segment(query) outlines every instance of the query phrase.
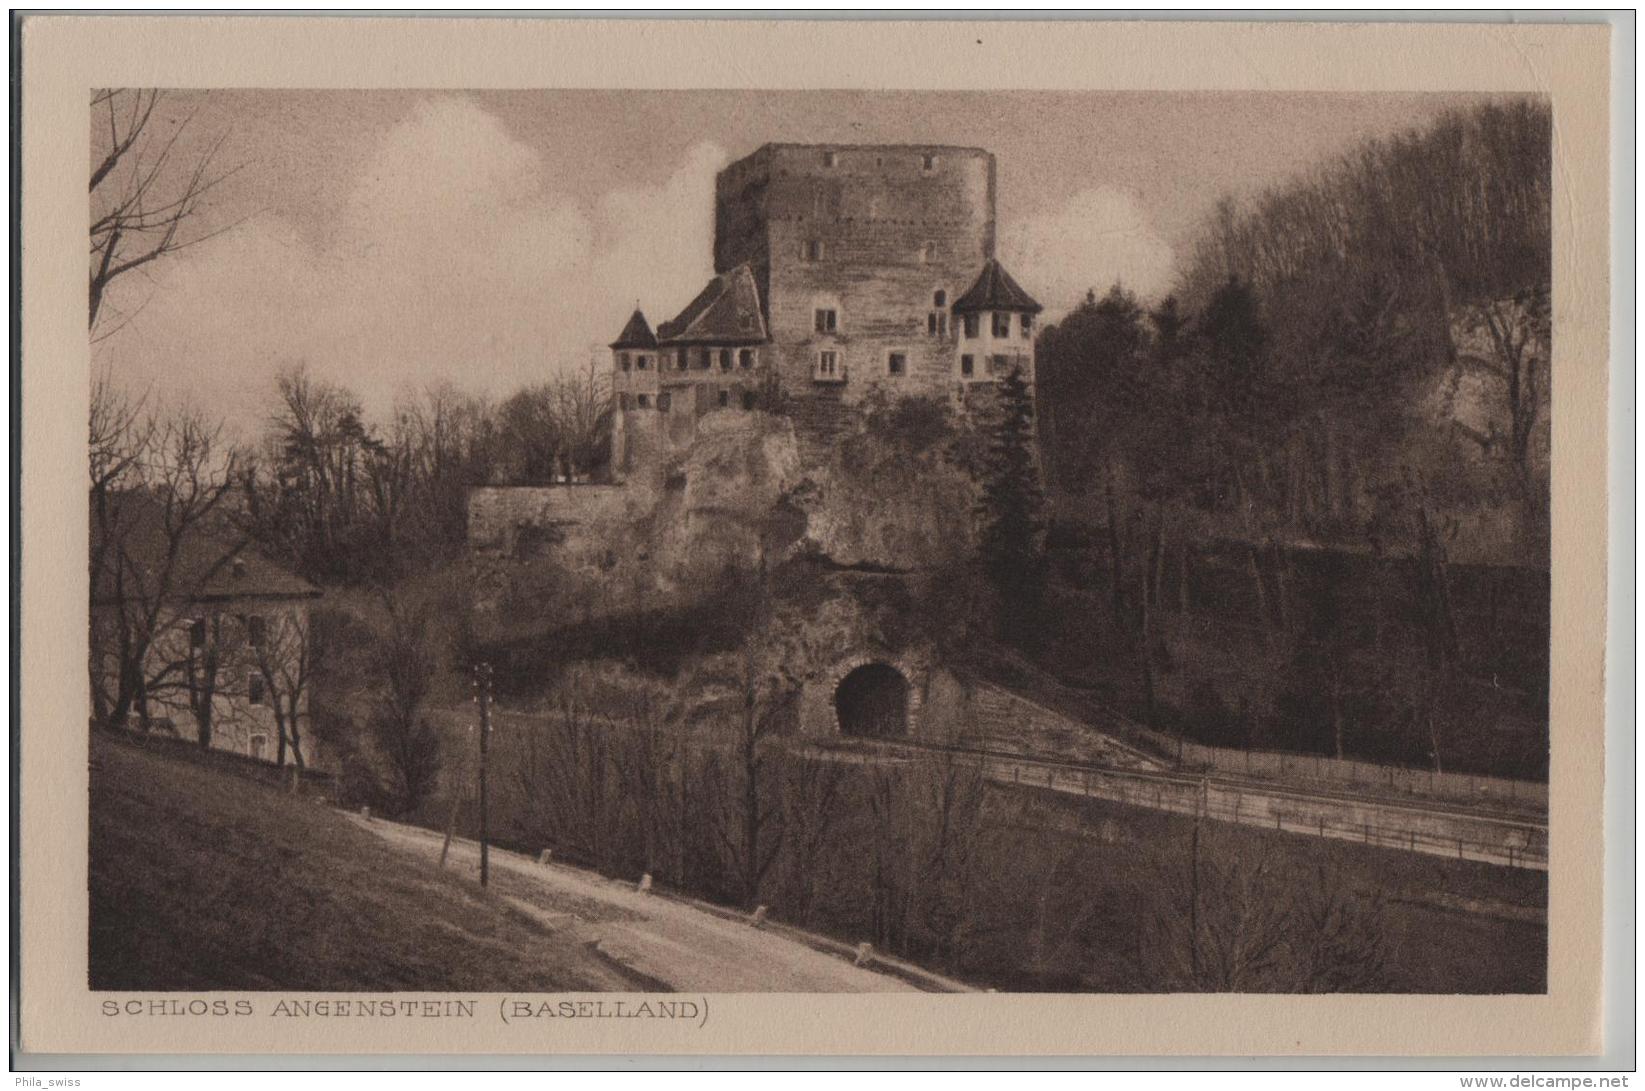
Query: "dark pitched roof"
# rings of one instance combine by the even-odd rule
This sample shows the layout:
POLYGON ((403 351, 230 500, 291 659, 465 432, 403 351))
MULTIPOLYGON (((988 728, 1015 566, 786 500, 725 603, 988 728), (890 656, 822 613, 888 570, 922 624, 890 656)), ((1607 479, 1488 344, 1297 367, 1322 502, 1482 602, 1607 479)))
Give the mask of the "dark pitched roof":
POLYGON ((609 347, 615 350, 638 348, 652 349, 657 347, 657 341, 648 322, 640 309, 636 309, 631 316, 616 340, 609 347))
POLYGON ((224 515, 214 514, 184 534, 167 574, 167 542, 163 504, 150 494, 132 492, 115 497, 118 514, 105 545, 102 525, 94 512, 91 522, 91 545, 93 558, 104 548, 104 562, 94 574, 94 601, 113 602, 119 586, 126 598, 152 600, 156 594, 180 603, 241 598, 309 598, 322 594, 317 587, 264 554, 224 515), (116 549, 124 556, 123 583, 115 584, 116 549))
POLYGON ((757 286, 751 268, 744 264, 715 277, 677 317, 660 325, 657 332, 660 341, 694 343, 754 343, 766 341, 767 337, 757 286))
POLYGON ((953 303, 953 310, 958 313, 984 311, 1013 311, 1037 313, 1043 310, 1042 306, 1026 293, 1004 269, 997 259, 988 259, 975 283, 953 303))

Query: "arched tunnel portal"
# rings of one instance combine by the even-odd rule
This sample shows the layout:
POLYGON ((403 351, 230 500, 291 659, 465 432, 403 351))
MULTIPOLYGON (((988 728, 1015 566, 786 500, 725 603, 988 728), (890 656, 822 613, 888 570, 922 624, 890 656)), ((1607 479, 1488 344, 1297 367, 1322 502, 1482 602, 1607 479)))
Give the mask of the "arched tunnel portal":
POLYGON ((895 667, 883 662, 871 661, 854 668, 840 679, 834 693, 835 712, 841 733, 850 736, 873 738, 899 738, 909 735, 910 687, 908 679, 895 667))

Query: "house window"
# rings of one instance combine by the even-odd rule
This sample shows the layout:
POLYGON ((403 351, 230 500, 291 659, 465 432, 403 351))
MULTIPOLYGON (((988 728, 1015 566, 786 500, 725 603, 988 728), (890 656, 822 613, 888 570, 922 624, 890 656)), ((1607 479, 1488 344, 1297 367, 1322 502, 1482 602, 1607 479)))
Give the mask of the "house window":
POLYGON ((719 363, 721 370, 730 370, 732 366, 732 352, 728 349, 721 349, 719 352, 719 363))
POLYGON ((671 393, 666 391, 661 393, 657 396, 657 406, 658 410, 665 413, 669 411, 671 407, 671 393))
POLYGON ((719 407, 724 408, 729 405, 729 390, 721 389, 718 393, 718 403, 719 407))
POLYGON ((266 632, 266 619, 259 615, 250 615, 245 618, 246 631, 248 643, 253 646, 260 646, 264 643, 266 632))
POLYGON ((946 307, 946 292, 940 289, 933 292, 933 306, 939 308, 946 307))
POLYGON ((926 171, 934 170, 937 164, 937 156, 933 154, 924 154, 922 157, 922 169, 926 171))
POLYGON ((1024 339, 1029 339, 1032 337, 1033 325, 1033 315, 1028 313, 1021 314, 1021 334, 1024 339))
POLYGON ((647 370, 649 367, 649 356, 642 354, 637 356, 635 365, 637 370, 647 370))
POLYGON ((973 312, 963 315, 964 335, 967 339, 973 339, 979 336, 979 316, 973 312))
POLYGON ((206 644, 206 621, 203 617, 191 620, 189 632, 190 647, 200 648, 206 644))
POLYGON ((908 375, 908 352, 894 352, 885 358, 885 370, 891 375, 908 375))
POLYGON ((818 354, 815 376, 818 380, 831 381, 836 381, 843 377, 841 372, 838 353, 834 351, 823 351, 818 354))
POLYGON ((994 337, 999 338, 1009 337, 1010 333, 1010 313, 993 312, 992 317, 992 332, 994 337))
POLYGON ((754 362, 754 352, 750 349, 741 349, 738 354, 738 359, 739 367, 743 369, 752 369, 754 362))
POLYGON ((625 352, 619 354, 619 364, 622 371, 626 372, 630 370, 631 366, 631 360, 629 354, 625 352))
POLYGON ((247 680, 247 698, 249 703, 255 705, 264 703, 265 692, 264 687, 264 681, 260 674, 253 672, 249 672, 247 680))
POLYGON ((962 375, 968 377, 974 375, 975 369, 975 357, 970 354, 963 354, 960 359, 960 367, 962 375))
POLYGON ((637 407, 641 409, 645 409, 649 407, 649 396, 645 394, 639 394, 637 397, 637 407))
POLYGON ((751 391, 744 391, 741 396, 742 408, 746 411, 752 411, 755 407, 755 394, 751 391))
POLYGON ((816 309, 814 315, 815 331, 819 333, 832 333, 837 331, 837 312, 833 309, 816 309))
POLYGON ((814 262, 822 260, 825 252, 823 242, 819 240, 807 240, 803 245, 802 254, 803 260, 814 262))
POLYGON ((825 151, 821 154, 824 168, 835 168, 837 161, 837 157, 835 151, 825 151))

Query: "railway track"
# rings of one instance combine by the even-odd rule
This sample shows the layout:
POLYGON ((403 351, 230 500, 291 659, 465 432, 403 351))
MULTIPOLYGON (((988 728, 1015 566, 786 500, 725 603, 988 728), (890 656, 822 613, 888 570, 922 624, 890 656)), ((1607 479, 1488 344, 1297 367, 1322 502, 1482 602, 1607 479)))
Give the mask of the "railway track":
POLYGON ((1225 822, 1503 866, 1543 870, 1549 866, 1546 816, 1493 808, 1477 808, 1340 791, 1291 788, 1265 781, 1176 770, 1147 770, 1035 757, 1004 751, 900 740, 872 744, 880 751, 913 755, 947 754, 980 766, 991 780, 1225 822))

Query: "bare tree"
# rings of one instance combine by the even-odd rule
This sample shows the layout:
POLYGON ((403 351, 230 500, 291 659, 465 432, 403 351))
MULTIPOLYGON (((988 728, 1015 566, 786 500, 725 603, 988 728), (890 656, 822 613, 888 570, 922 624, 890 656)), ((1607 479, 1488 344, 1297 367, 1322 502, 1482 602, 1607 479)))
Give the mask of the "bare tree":
POLYGON ((423 713, 433 683, 436 664, 431 639, 434 623, 432 601, 407 602, 404 596, 387 591, 381 594, 386 618, 375 640, 374 666, 378 684, 370 720, 373 739, 390 767, 394 794, 401 814, 415 811, 438 783, 442 758, 441 736, 423 713))
POLYGON ((185 161, 179 147, 193 115, 174 122, 155 113, 164 93, 154 89, 103 89, 91 93, 93 164, 88 185, 91 200, 88 328, 97 328, 111 284, 157 260, 222 233, 234 225, 213 227, 201 222, 209 194, 237 171, 218 169, 216 161, 227 133, 218 136, 206 149, 185 161))
POLYGON ((276 763, 285 766, 289 755, 296 775, 306 768, 307 756, 304 751, 305 722, 309 719, 308 701, 314 663, 317 656, 310 617, 306 608, 291 608, 269 615, 264 620, 261 637, 250 639, 250 654, 265 691, 265 698, 275 718, 278 734, 276 763))
POLYGON ((821 890, 826 882, 825 867, 830 846, 844 813, 847 766, 840 761, 794 755, 785 760, 781 788, 782 825, 785 833, 785 871, 789 910, 798 924, 808 927, 812 924, 821 890))
POLYGON ((109 726, 123 726, 134 708, 146 728, 149 651, 177 609, 236 557, 239 546, 212 547, 207 533, 232 485, 237 455, 223 448, 220 425, 187 408, 141 421, 117 400, 94 406, 91 453, 92 493, 92 685, 100 721, 109 726))
POLYGON ((1322 864, 1313 868, 1288 859, 1266 840, 1251 844, 1249 833, 1233 833, 1196 819, 1188 860, 1165 865, 1156 881, 1165 897, 1142 946, 1143 974, 1151 988, 1187 991, 1250 992, 1335 992, 1372 990, 1384 984, 1385 951, 1380 900, 1354 894, 1341 874, 1322 864))
POLYGON ((910 786, 911 839, 916 848, 914 901, 923 935, 938 963, 953 968, 961 956, 975 904, 974 885, 984 823, 986 780, 980 765, 959 759, 952 751, 944 751, 915 764, 910 786))
POLYGON ((766 876, 777 859, 783 844, 782 810, 774 789, 771 742, 797 694, 783 679, 765 671, 758 640, 761 628, 753 627, 738 656, 736 685, 738 702, 732 765, 736 785, 729 790, 725 813, 717 828, 723 851, 733 867, 742 901, 750 909, 758 904, 766 876))
POLYGON ((683 725, 678 722, 677 709, 669 708, 658 695, 642 691, 629 698, 624 716, 625 730, 617 743, 616 764, 619 787, 633 809, 641 843, 642 867, 646 873, 657 874, 668 861, 672 874, 668 877, 678 887, 685 883, 683 855, 679 850, 684 821, 681 801, 686 765, 683 725))

